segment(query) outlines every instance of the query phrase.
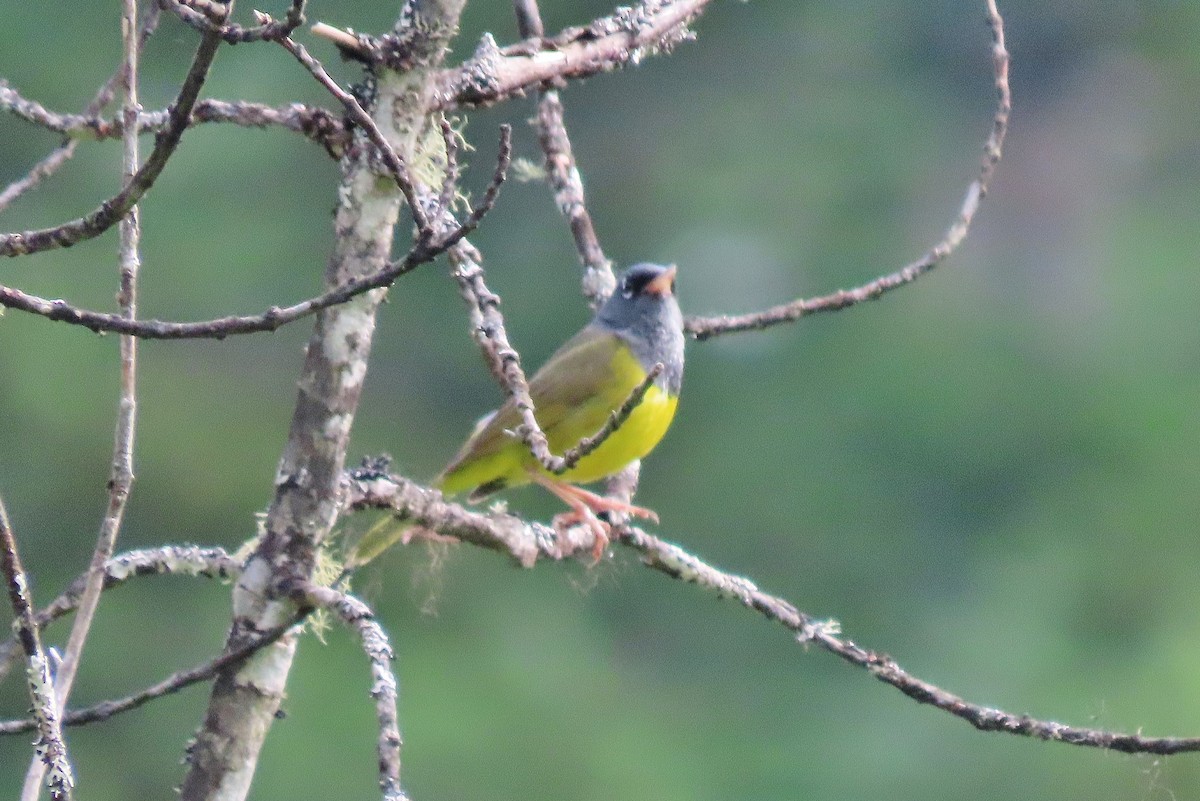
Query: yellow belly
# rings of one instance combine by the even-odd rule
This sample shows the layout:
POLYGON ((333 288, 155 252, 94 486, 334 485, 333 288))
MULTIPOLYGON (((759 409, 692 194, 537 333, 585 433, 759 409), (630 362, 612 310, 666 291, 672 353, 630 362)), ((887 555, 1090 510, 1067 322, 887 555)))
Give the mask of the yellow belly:
MULTIPOLYGON (((632 462, 647 455, 664 436, 673 418, 678 400, 656 386, 652 386, 624 423, 594 451, 579 460, 575 467, 560 475, 562 479, 572 483, 590 483, 618 472, 632 462)), ((572 437, 564 436, 557 429, 547 434, 552 452, 561 454, 578 444, 583 437, 577 436, 572 437)), ((522 443, 523 467, 549 474, 522 443)), ((603 424, 585 436, 592 436, 603 424)), ((616 404, 618 409, 623 399, 616 404)))

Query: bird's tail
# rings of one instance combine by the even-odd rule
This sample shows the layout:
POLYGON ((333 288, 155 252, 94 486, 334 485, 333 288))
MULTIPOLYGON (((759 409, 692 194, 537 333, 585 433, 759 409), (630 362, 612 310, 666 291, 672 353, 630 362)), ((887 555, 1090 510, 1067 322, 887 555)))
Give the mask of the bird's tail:
POLYGON ((345 571, 350 572, 358 569, 376 558, 397 542, 405 541, 410 531, 415 525, 413 521, 397 517, 389 513, 380 519, 348 548, 345 560, 345 571))

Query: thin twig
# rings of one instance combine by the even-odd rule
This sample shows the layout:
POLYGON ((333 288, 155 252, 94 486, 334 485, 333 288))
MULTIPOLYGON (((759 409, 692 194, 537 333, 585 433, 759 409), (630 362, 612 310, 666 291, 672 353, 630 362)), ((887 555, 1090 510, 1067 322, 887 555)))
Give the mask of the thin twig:
POLYGON ((501 189, 507 178, 507 172, 511 164, 512 153, 511 126, 503 123, 499 128, 500 136, 498 147, 497 161, 491 178, 481 198, 471 209, 464 220, 455 227, 452 216, 448 221, 452 230, 448 233, 444 233, 435 243, 440 250, 447 250, 455 246, 463 239, 475 230, 485 217, 494 207, 501 189))
POLYGON ((611 261, 606 257, 601 247, 590 215, 587 209, 582 179, 575 160, 571 143, 565 127, 563 107, 557 90, 545 91, 539 103, 536 124, 539 141, 545 155, 545 165, 548 182, 553 190, 556 204, 568 221, 584 271, 582 283, 584 293, 593 309, 598 308, 614 290, 616 283, 611 261))
POLYGON ((458 186, 459 175, 457 158, 458 148, 458 136, 446 115, 439 115, 438 124, 442 135, 445 154, 445 170, 441 187, 436 204, 431 215, 436 219, 446 215, 453 215, 452 205, 458 186))
POLYGON ((494 202, 493 184, 485 197, 485 203, 477 207, 463 224, 442 241, 431 243, 419 243, 400 260, 391 261, 380 270, 290 306, 270 308, 260 314, 240 315, 183 323, 166 320, 129 320, 119 315, 75 307, 63 300, 51 300, 0 284, 0 305, 63 323, 82 326, 98 333, 109 331, 146 339, 222 339, 230 336, 276 330, 283 326, 332 306, 336 306, 370 290, 388 286, 398 278, 433 260, 469 233, 478 224, 494 202))
POLYGON ((337 47, 342 56, 369 63, 368 48, 364 47, 363 36, 347 30, 343 30, 323 22, 316 22, 310 28, 310 32, 314 35, 329 41, 337 47))
MULTIPOLYGON (((159 548, 132 550, 115 556, 104 565, 104 589, 108 590, 122 585, 131 577, 146 575, 189 575, 227 580, 237 576, 241 564, 221 548, 202 548, 195 546, 164 546, 159 548)), ((90 572, 85 571, 48 605, 35 613, 35 620, 39 629, 75 610, 80 603, 90 572)), ((11 638, 0 644, 0 682, 4 679, 18 653, 18 642, 11 638)))
MULTIPOLYGON (((77 144, 74 139, 62 144, 40 161, 23 177, 9 184, 0 194, 0 212, 27 191, 35 187, 48 177, 52 175, 73 157, 77 144)), ((120 82, 122 67, 118 67, 117 71, 108 78, 85 108, 84 115, 91 116, 99 113, 111 100, 120 82)), ((143 45, 156 29, 160 16, 160 9, 153 4, 145 13, 139 31, 139 48, 143 45)))
POLYGON ((583 458, 592 453, 621 427, 633 412, 641 403, 647 392, 666 367, 660 362, 652 366, 643 380, 629 395, 619 407, 611 413, 603 426, 595 433, 580 440, 577 445, 562 454, 562 470, 554 472, 561 473, 571 469, 583 458))
POLYGON ((179 0, 157 0, 160 7, 173 14, 186 24, 192 27, 203 34, 218 33, 231 10, 230 6, 205 0, 190 0, 186 3, 179 0))
MULTIPOLYGON (((544 89, 539 100, 537 114, 533 121, 545 159, 546 179, 553 190, 556 203, 561 213, 567 218, 584 271, 582 282, 583 292, 593 310, 598 309, 613 291, 616 284, 611 262, 603 253, 590 215, 587 209, 582 181, 565 126, 563 106, 557 90, 544 89)), ((544 31, 537 0, 513 0, 520 35, 523 39, 537 41, 542 39, 544 31)))
MULTIPOLYGON (((53 799, 70 799, 74 782, 73 773, 62 734, 55 686, 49 661, 41 643, 40 636, 29 594, 27 578, 21 563, 15 540, 4 504, 0 499, 0 571, 3 575, 15 619, 14 626, 27 661, 27 681, 34 715, 28 730, 37 729, 39 738, 34 742, 35 762, 48 770, 47 785, 53 799)), ((38 783, 42 780, 39 772, 38 783)))
POLYGON ((370 663, 372 682, 370 694, 374 701, 379 730, 377 741, 377 753, 381 788, 385 801, 403 801, 406 797, 401 788, 401 752, 403 744, 397 713, 398 682, 392 666, 395 656, 386 633, 376 620, 373 612, 365 603, 351 595, 331 588, 310 586, 301 592, 299 600, 329 611, 345 624, 354 630, 370 663))
MULTIPOLYGON (((338 156, 348 141, 348 132, 342 120, 326 109, 294 103, 279 107, 246 101, 229 101, 206 99, 197 101, 187 123, 188 127, 206 123, 229 123, 247 127, 279 126, 298 133, 323 146, 334 156, 338 156)), ((86 139, 103 140, 123 136, 124 124, 120 118, 107 118, 99 115, 100 107, 90 104, 83 114, 58 114, 44 110, 45 117, 34 120, 50 131, 71 138, 68 143, 86 139)), ((162 131, 169 123, 169 109, 139 113, 136 126, 140 133, 162 131)), ((0 80, 0 111, 15 111, 17 105, 31 103, 6 84, 0 80)))
POLYGON ((112 332, 150 339, 186 339, 201 338, 222 339, 228 336, 276 330, 285 325, 329 307, 343 303, 370 290, 390 285, 399 277, 436 258, 474 231, 494 206, 511 162, 511 127, 502 124, 496 167, 483 196, 460 225, 447 218, 448 233, 437 236, 432 228, 427 228, 428 235, 420 235, 404 258, 389 263, 373 274, 349 281, 323 293, 287 307, 273 307, 257 315, 234 316, 191 322, 148 320, 130 320, 124 316, 80 308, 60 299, 49 299, 30 294, 15 288, 0 285, 0 306, 16 309, 57 321, 84 327, 96 332, 112 332))
MULTIPOLYGON (((63 725, 76 726, 108 720, 116 715, 138 708, 151 701, 169 695, 194 684, 212 679, 221 670, 244 660, 263 648, 269 646, 290 631, 310 613, 312 609, 306 609, 284 624, 280 625, 241 645, 199 665, 175 673, 163 680, 134 694, 119 699, 109 700, 84 708, 68 711, 62 715, 63 725)), ((32 729, 33 720, 8 720, 0 722, 0 734, 13 734, 32 729)))
MULTIPOLYGON (((134 478, 133 463, 137 402, 136 388, 138 343, 136 338, 123 336, 119 343, 120 373, 120 392, 108 489, 108 503, 91 559, 87 581, 55 681, 58 709, 60 714, 66 707, 103 589, 105 565, 113 555, 134 478)), ((130 186, 139 170, 138 133, 136 123, 140 110, 138 91, 139 40, 137 26, 137 0, 124 0, 120 17, 124 58, 120 72, 123 98, 122 115, 124 125, 122 181, 130 186)), ((117 300, 121 315, 130 320, 136 319, 140 254, 140 211, 135 204, 119 219, 119 285, 117 300)), ((23 798, 35 801, 45 765, 35 761, 27 772, 23 798)))
POLYGON ((405 197, 418 228, 422 232, 428 228, 428 219, 423 210, 417 202, 413 180, 407 164, 390 144, 376 123, 353 95, 343 89, 328 73, 320 62, 308 52, 304 46, 285 36, 279 39, 279 43, 293 55, 328 92, 341 102, 352 122, 362 128, 379 152, 382 159, 405 197))
POLYGON ((57 172, 66 162, 72 158, 78 145, 77 140, 71 140, 58 147, 37 163, 22 177, 9 184, 0 194, 0 212, 26 192, 41 184, 44 180, 57 172))
POLYGON ((285 325, 330 307, 343 303, 370 290, 391 284, 399 277, 440 255, 444 251, 434 245, 413 249, 402 259, 390 263, 372 275, 357 279, 287 307, 272 307, 257 315, 232 316, 192 322, 161 321, 152 319, 132 321, 119 315, 78 308, 60 299, 49 299, 29 294, 17 289, 0 285, 0 306, 26 311, 51 320, 81 326, 96 332, 113 332, 148 339, 222 339, 228 336, 276 330, 285 325))
MULTIPOLYGON (((111 469, 108 484, 109 500, 91 562, 89 576, 58 676, 60 708, 65 705, 103 586, 105 565, 112 557, 134 478, 133 457, 136 421, 137 338, 122 336, 120 342, 121 385, 111 469)), ((123 70, 125 102, 122 115, 125 123, 123 179, 129 183, 137 172, 139 159, 136 120, 140 110, 137 91, 138 41, 131 28, 136 15, 136 0, 126 0, 122 19, 126 57, 123 70)), ((136 319, 138 278, 140 266, 140 212, 135 204, 121 220, 119 227, 119 287, 117 298, 121 316, 130 320, 136 319)))
POLYGON ((1011 110, 1011 94, 1008 78, 1009 55, 1006 49, 1003 22, 994 0, 988 0, 988 20, 993 36, 993 71, 998 100, 990 133, 985 143, 978 176, 970 185, 957 216, 943 237, 919 259, 892 273, 855 288, 809 299, 799 299, 755 313, 710 317, 691 317, 685 320, 685 332, 700 341, 729 332, 761 330, 780 323, 791 322, 818 312, 837 311, 881 296, 890 291, 913 282, 934 268, 955 250, 966 236, 1000 159, 1011 110))
POLYGON ((262 41, 276 41, 291 34, 295 29, 304 23, 305 0, 293 0, 283 21, 276 21, 262 12, 255 12, 260 24, 251 28, 226 22, 229 6, 223 3, 206 0, 159 0, 160 4, 180 18, 184 23, 204 33, 216 33, 225 43, 234 44, 262 41))
POLYGON ((467 304, 470 330, 485 359, 493 376, 512 400, 522 421, 513 434, 525 444, 537 460, 550 471, 566 470, 561 457, 551 453, 547 437, 537 420, 525 373, 521 366, 519 353, 513 348, 508 339, 500 306, 501 299, 486 286, 484 272, 477 253, 460 251, 453 274, 460 287, 460 292, 467 304))
MULTIPOLYGON (((840 635, 837 623, 807 615, 785 600, 762 592, 753 582, 713 567, 695 556, 636 527, 614 526, 613 537, 640 554, 647 567, 721 597, 733 597, 746 607, 789 629, 800 644, 815 644, 900 691, 920 703, 931 705, 962 719, 978 729, 1132 753, 1171 754, 1200 751, 1200 738, 1153 737, 1070 726, 972 703, 906 672, 890 657, 866 649, 840 635)), ((381 508, 432 531, 511 556, 518 564, 530 568, 540 559, 558 560, 566 553, 589 552, 591 535, 581 526, 570 529, 586 539, 566 544, 544 525, 524 521, 504 512, 477 513, 445 500, 438 491, 414 485, 411 481, 366 469, 349 473, 346 496, 347 509, 381 508)))
POLYGON ((72 245, 99 235, 123 218, 156 181, 177 147, 221 41, 215 34, 210 33, 203 36, 178 96, 168 112, 168 126, 158 134, 154 148, 147 160, 120 192, 102 203, 97 209, 81 218, 50 228, 0 235, 0 256, 17 256, 72 245))
MULTIPOLYGON (((108 504, 91 561, 88 579, 57 679, 60 707, 64 709, 103 587, 105 566, 112 557, 134 478, 133 458, 137 413, 137 338, 122 335, 120 342, 120 394, 108 490, 108 504)), ((136 0, 125 0, 122 22, 125 48, 125 61, 122 71, 125 99, 122 114, 125 125, 123 141, 123 180, 129 183, 137 172, 139 159, 136 120, 140 111, 137 90, 139 54, 136 37, 131 29, 136 15, 136 0)), ((121 317, 133 321, 137 315, 138 275, 140 267, 140 210, 135 204, 120 221, 118 305, 121 317)))

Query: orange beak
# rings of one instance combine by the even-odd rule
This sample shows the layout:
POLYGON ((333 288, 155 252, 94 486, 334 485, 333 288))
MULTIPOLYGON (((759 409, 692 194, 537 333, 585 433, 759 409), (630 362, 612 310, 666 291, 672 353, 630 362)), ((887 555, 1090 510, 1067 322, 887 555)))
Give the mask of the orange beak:
POLYGON ((647 284, 643 291, 647 294, 666 296, 672 293, 677 270, 676 265, 670 265, 664 273, 647 284))

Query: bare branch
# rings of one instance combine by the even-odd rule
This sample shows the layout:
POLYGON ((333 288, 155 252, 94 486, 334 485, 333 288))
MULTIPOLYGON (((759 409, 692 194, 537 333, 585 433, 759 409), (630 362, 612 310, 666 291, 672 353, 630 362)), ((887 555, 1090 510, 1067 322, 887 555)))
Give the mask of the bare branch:
POLYGON ((350 58, 367 63, 371 63, 369 56, 370 49, 368 45, 370 38, 360 34, 356 34, 350 30, 343 30, 323 22, 313 23, 310 29, 312 34, 332 42, 339 50, 343 57, 350 58))
MULTIPOLYGON (((84 708, 68 711, 62 716, 63 725, 76 726, 105 721, 119 714, 136 709, 153 700, 173 694, 191 685, 212 679, 223 669, 241 662, 258 651, 276 642, 304 619, 311 610, 304 610, 291 620, 282 625, 273 628, 254 639, 190 669, 179 671, 160 682, 132 695, 123 698, 106 701, 84 708)), ((0 735, 13 734, 31 730, 34 724, 33 720, 0 720, 0 735)))
POLYGON ((216 33, 225 43, 234 44, 262 41, 277 41, 287 36, 304 23, 305 0, 293 0, 284 20, 280 22, 261 12, 255 12, 260 24, 250 28, 226 22, 231 4, 212 0, 158 0, 162 7, 178 16, 183 22, 203 33, 216 33))
POLYGON ((449 232, 439 237, 431 227, 418 238, 404 258, 389 263, 373 274, 351 280, 326 292, 287 307, 273 307, 257 315, 223 317, 204 321, 180 322, 153 320, 132 320, 124 316, 79 308, 59 299, 47 299, 0 284, 0 305, 73 325, 78 325, 96 332, 112 332, 150 339, 186 339, 203 338, 222 339, 228 336, 276 330, 285 325, 327 308, 344 303, 370 290, 391 285, 397 278, 436 258, 474 231, 494 206, 511 161, 511 129, 505 124, 501 129, 498 159, 492 178, 481 199, 461 224, 453 224, 453 217, 447 217, 449 232))
POLYGON ((444 72, 441 82, 442 109, 488 105, 544 87, 557 86, 570 79, 578 79, 636 64, 646 57, 669 52, 678 44, 693 37, 687 26, 701 14, 711 0, 644 0, 635 6, 621 7, 612 15, 595 20, 587 26, 569 29, 551 39, 535 38, 500 50, 487 36, 472 58, 460 66, 444 72))
POLYGON ((513 0, 514 11, 517 21, 519 35, 525 40, 540 40, 544 35, 544 27, 539 8, 536 0, 513 0))
POLYGON ((428 221, 415 196, 414 183, 407 164, 392 146, 372 118, 353 95, 342 89, 328 73, 317 59, 310 55, 305 47, 288 37, 284 37, 278 41, 287 50, 342 104, 353 123, 361 128, 375 146, 406 200, 419 229, 423 232, 428 226, 428 221))
POLYGON ((804 614, 786 601, 762 592, 749 580, 719 571, 680 548, 632 526, 613 531, 620 541, 641 553, 648 567, 714 593, 719 597, 733 597, 745 606, 792 630, 801 644, 813 643, 852 664, 867 670, 871 675, 920 703, 931 705, 964 720, 979 730, 1006 733, 1130 753, 1150 753, 1162 755, 1200 751, 1200 738, 1150 737, 1069 726, 1053 721, 1039 720, 972 703, 907 673, 891 657, 870 651, 841 636, 836 621, 823 621, 804 614))
MULTIPOLYGON (((972 703, 905 672, 893 658, 867 650, 840 635, 837 623, 806 615, 785 600, 763 592, 751 581, 716 569, 681 548, 661 540, 636 527, 614 525, 613 536, 640 554, 648 568, 698 587, 719 597, 733 597, 746 607, 791 630, 800 644, 814 644, 858 667, 920 703, 931 705, 962 719, 978 729, 1064 742, 1069 744, 1134 753, 1171 754, 1200 751, 1200 738, 1151 737, 1070 726, 1053 721, 1040 720, 972 703)), ((573 526, 567 533, 572 539, 567 543, 545 526, 499 512, 481 514, 444 500, 438 491, 421 487, 403 478, 383 475, 369 468, 350 472, 345 500, 349 509, 386 508, 400 519, 475 545, 508 554, 520 565, 531 568, 539 558, 560 559, 567 553, 590 552, 591 536, 587 526, 573 526)))
POLYGON ((73 124, 84 118, 78 115, 61 115, 47 109, 39 103, 24 97, 9 85, 6 80, 0 79, 0 111, 7 111, 28 122, 53 132, 65 133, 73 124))
MULTIPOLYGON (((27 191, 35 187, 48 177, 54 174, 64 164, 73 157, 77 144, 74 140, 62 144, 34 166, 24 177, 13 182, 0 193, 0 212, 27 191)), ((84 115, 94 115, 100 112, 111 100, 117 89, 121 76, 121 67, 105 82, 85 108, 84 115)), ((145 13, 139 31, 139 47, 143 45, 156 29, 160 16, 159 8, 153 4, 145 13)))
POLYGON ((179 94, 169 112, 169 124, 157 137, 155 146, 145 163, 118 194, 102 203, 96 210, 81 218, 52 228, 5 234, 0 234, 0 256, 17 256, 60 247, 67 247, 99 235, 125 216, 157 179, 179 143, 220 42, 219 37, 210 33, 203 37, 179 94))
POLYGON ((603 253, 590 215, 587 209, 581 175, 576 164, 570 140, 565 127, 563 107, 558 92, 551 90, 545 92, 539 102, 536 124, 539 141, 544 152, 547 179, 553 190, 556 203, 560 211, 568 220, 584 270, 582 282, 583 292, 593 310, 598 308, 614 290, 616 283, 611 261, 603 253))
MULTIPOLYGON (((246 127, 262 128, 276 126, 299 133, 314 142, 321 145, 334 157, 338 158, 350 139, 345 125, 339 117, 327 109, 295 103, 277 107, 245 101, 227 101, 207 99, 198 101, 188 122, 189 127, 204 123, 228 123, 246 127)), ((82 128, 101 138, 120 135, 121 127, 116 121, 83 118, 79 123, 82 128)), ((161 131, 168 123, 168 111, 156 111, 142 114, 138 119, 139 130, 145 132, 161 131)))
MULTIPOLYGON (((197 101, 187 124, 189 128, 204 123, 229 123, 247 127, 278 126, 296 132, 325 147, 336 158, 348 142, 348 132, 342 120, 326 109, 294 103, 279 107, 245 101, 228 101, 206 99, 197 101)), ((102 140, 123 136, 124 125, 121 120, 98 115, 99 108, 91 106, 82 114, 55 114, 34 103, 44 111, 44 117, 37 120, 48 130, 71 138, 71 142, 86 139, 102 140)), ((169 109, 138 114, 137 126, 139 133, 163 131, 170 124, 169 109)), ((0 111, 13 109, 16 104, 33 104, 0 80, 0 111)))
MULTIPOLYGON (((533 122, 545 157, 546 178, 553 190, 558 208, 568 220, 584 270, 582 281, 583 292, 593 310, 597 310, 613 291, 616 283, 611 264, 601 249, 586 203, 581 177, 574 158, 573 149, 565 127, 563 107, 557 91, 547 88, 541 94, 538 105, 538 112, 533 122)), ((540 40, 545 33, 536 0, 513 0, 520 35, 527 40, 540 40)))
POLYGON ((373 612, 364 602, 350 595, 331 588, 310 586, 298 594, 298 599, 331 612, 346 625, 354 630, 370 663, 372 682, 370 695, 374 699, 379 730, 377 749, 381 788, 385 801, 405 801, 400 781, 402 740, 397 713, 398 682, 392 667, 395 655, 385 632, 376 620, 373 612))
POLYGON ((594 533, 586 526, 572 527, 568 533, 573 537, 569 542, 551 527, 538 523, 529 523, 515 516, 500 512, 481 513, 444 499, 440 492, 417 484, 400 476, 384 474, 372 464, 348 472, 344 502, 346 510, 382 509, 390 511, 400 520, 433 530, 442 535, 507 555, 519 566, 530 568, 540 559, 561 559, 572 553, 590 554, 594 543, 594 533))
POLYGON ((77 146, 77 141, 71 140, 61 145, 36 164, 21 178, 9 184, 0 194, 0 212, 26 192, 34 188, 47 178, 54 174, 72 157, 77 146))
MULTIPOLYGON (((86 584, 55 681, 56 699, 60 713, 65 710, 103 589, 105 565, 113 555, 133 481, 133 456, 136 422, 137 338, 123 336, 120 342, 120 395, 108 486, 108 504, 93 551, 86 584)), ((139 153, 136 123, 140 110, 138 95, 139 38, 137 27, 137 0, 124 0, 120 17, 124 59, 119 72, 123 98, 122 117, 124 125, 122 181, 130 184, 138 171, 139 153)), ((136 319, 141 236, 139 208, 135 205, 119 220, 119 287, 117 299, 121 315, 130 320, 136 319)), ((27 773, 23 797, 35 801, 46 765, 35 761, 27 773)))
POLYGON ((49 661, 41 643, 40 636, 29 594, 27 578, 21 563, 15 540, 4 504, 0 499, 0 571, 3 575, 15 619, 14 626, 27 661, 27 682, 34 715, 30 728, 38 730, 38 739, 33 743, 36 763, 48 768, 47 785, 53 799, 71 799, 74 782, 73 773, 62 736, 55 685, 49 661))
MULTIPOLYGON (((324 108, 308 106, 300 103, 293 103, 280 107, 275 107, 244 101, 203 100, 198 103, 188 125, 203 123, 230 123, 246 127, 259 127, 278 126, 301 134, 312 141, 323 146, 333 158, 340 157, 349 140, 349 134, 341 118, 324 108)), ((147 130, 159 130, 164 126, 165 112, 156 112, 142 117, 147 130)))
POLYGON ((710 317, 691 317, 685 320, 685 332, 700 341, 731 332, 759 330, 821 312, 837 311, 862 302, 876 299, 890 291, 913 282, 939 264, 956 249, 966 236, 1000 159, 1011 108, 1011 93, 1008 80, 1009 55, 1006 49, 1003 21, 993 0, 988 0, 988 19, 993 35, 993 61, 994 83, 998 98, 991 131, 985 143, 978 177, 971 183, 956 218, 942 238, 922 257, 899 270, 858 287, 810 299, 800 299, 751 314, 710 317))
MULTIPOLYGON (((107 590, 123 585, 130 577, 146 575, 191 575, 226 580, 237 576, 240 564, 221 548, 202 548, 195 546, 164 546, 159 548, 135 550, 116 555, 105 564, 103 589, 107 590)), ((35 613, 35 622, 39 629, 75 610, 79 605, 90 572, 85 572, 79 576, 50 604, 35 613)), ((17 641, 11 638, 0 644, 0 682, 6 676, 17 653, 17 641)))

